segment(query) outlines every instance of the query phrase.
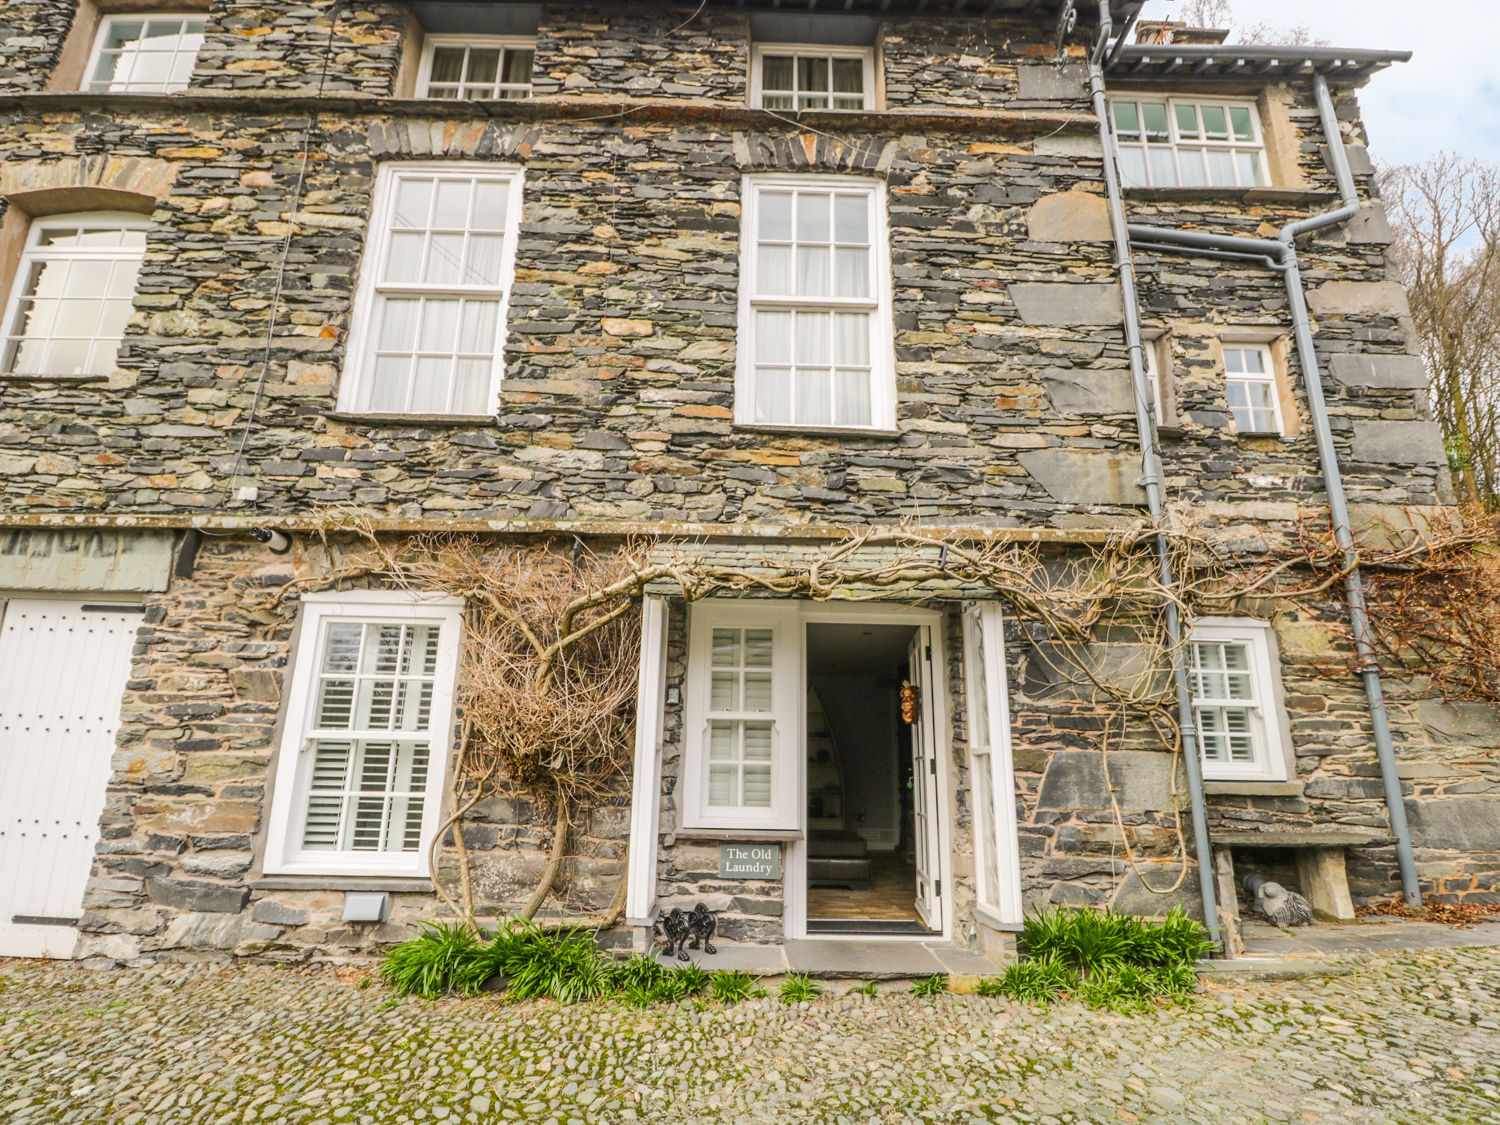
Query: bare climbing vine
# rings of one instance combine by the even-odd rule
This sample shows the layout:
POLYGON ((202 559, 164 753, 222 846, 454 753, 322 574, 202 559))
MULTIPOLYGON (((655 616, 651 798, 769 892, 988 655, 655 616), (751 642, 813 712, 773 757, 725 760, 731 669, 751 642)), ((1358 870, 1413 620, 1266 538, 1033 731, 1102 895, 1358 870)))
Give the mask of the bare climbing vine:
MULTIPOLYGON (((372 583, 463 598, 465 627, 458 690, 460 729, 443 824, 430 844, 437 892, 461 917, 473 921, 478 909, 464 820, 481 802, 501 795, 523 798, 552 826, 548 858, 519 914, 533 918, 557 889, 573 833, 590 811, 617 795, 632 760, 639 649, 639 601, 650 590, 694 600, 717 595, 757 595, 812 600, 919 602, 965 596, 1000 598, 1022 634, 1024 657, 1048 684, 1042 697, 1063 697, 1097 716, 1095 736, 1108 775, 1110 753, 1124 746, 1170 750, 1173 756, 1171 825, 1178 872, 1169 887, 1152 886, 1110 783, 1113 817, 1125 860, 1148 890, 1165 895, 1179 889, 1190 871, 1177 778, 1182 742, 1170 669, 1184 655, 1171 649, 1164 624, 1166 608, 1174 605, 1187 632, 1196 616, 1253 610, 1266 617, 1277 602, 1324 595, 1343 579, 1343 559, 1332 542, 1309 530, 1298 547, 1250 567, 1217 551, 1207 537, 1178 532, 1169 539, 1176 584, 1169 589, 1160 582, 1154 530, 1138 525, 1090 546, 1059 549, 1031 543, 937 536, 900 528, 855 530, 821 547, 790 548, 756 566, 723 564, 704 546, 680 541, 625 541, 606 549, 589 549, 577 540, 519 545, 492 537, 437 534, 391 537, 353 521, 330 519, 322 538, 327 564, 275 594, 278 603, 307 590, 372 583), (454 863, 439 864, 440 853, 450 847, 454 863)), ((1420 536, 1387 553, 1386 571, 1460 551, 1462 544, 1420 536)), ((624 913, 623 877, 609 907, 598 917, 571 920, 607 929, 624 913)))

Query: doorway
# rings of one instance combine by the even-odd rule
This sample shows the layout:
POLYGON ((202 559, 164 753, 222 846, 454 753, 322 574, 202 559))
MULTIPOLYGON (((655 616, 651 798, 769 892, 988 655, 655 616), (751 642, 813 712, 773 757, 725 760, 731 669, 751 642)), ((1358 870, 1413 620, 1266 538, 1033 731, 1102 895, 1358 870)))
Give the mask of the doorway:
POLYGON ((882 621, 809 621, 806 626, 806 771, 805 919, 808 935, 932 937, 942 929, 937 752, 933 717, 935 697, 930 626, 882 621))

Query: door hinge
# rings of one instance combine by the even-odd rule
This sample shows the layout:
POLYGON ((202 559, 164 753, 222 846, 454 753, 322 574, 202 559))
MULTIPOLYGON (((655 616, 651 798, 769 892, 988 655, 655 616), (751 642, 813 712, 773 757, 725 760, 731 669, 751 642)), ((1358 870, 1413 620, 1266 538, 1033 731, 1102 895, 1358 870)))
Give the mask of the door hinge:
POLYGON ((932 648, 930 644, 924 646, 925 659, 930 664, 932 661, 932 648))
POLYGON ((935 777, 936 772, 936 761, 935 757, 929 759, 929 773, 935 777))
POLYGON ((934 898, 941 898, 942 892, 942 886, 941 879, 936 879, 934 882, 934 898))

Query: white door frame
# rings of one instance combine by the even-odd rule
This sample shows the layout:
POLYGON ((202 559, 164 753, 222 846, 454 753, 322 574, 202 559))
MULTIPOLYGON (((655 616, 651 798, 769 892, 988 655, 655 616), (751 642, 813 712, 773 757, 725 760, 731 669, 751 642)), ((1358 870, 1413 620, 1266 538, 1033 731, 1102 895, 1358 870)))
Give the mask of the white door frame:
MULTIPOLYGON (((806 653, 806 625, 814 623, 925 625, 930 628, 933 647, 932 671, 933 689, 929 693, 937 759, 938 852, 935 878, 940 879, 945 893, 940 896, 940 929, 929 933, 905 935, 856 935, 832 933, 807 933, 806 757, 805 741, 797 757, 800 837, 787 843, 783 876, 784 939, 791 940, 814 940, 943 941, 954 933, 951 863, 951 838, 954 791, 951 710, 948 695, 945 623, 944 612, 880 603, 820 603, 800 602, 801 642, 806 653)), ((804 658, 801 699, 805 701, 808 689, 807 662, 804 658)))

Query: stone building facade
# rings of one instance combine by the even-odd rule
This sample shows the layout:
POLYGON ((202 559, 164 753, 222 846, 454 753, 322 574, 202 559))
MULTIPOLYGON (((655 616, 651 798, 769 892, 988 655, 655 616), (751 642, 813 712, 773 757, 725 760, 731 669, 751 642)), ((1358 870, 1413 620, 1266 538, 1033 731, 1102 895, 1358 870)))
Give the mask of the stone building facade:
MULTIPOLYGON (((396 841, 389 774, 378 845, 335 847, 328 863, 307 861, 309 793, 297 746, 340 613, 452 647, 423 604, 269 597, 334 562, 319 527, 354 512, 381 536, 444 530, 606 547, 629 535, 690 540, 754 563, 875 525, 1038 544, 1061 559, 1144 519, 1139 432, 1098 129, 1088 90, 1089 17, 1058 46, 1055 5, 1001 4, 937 16, 901 2, 792 16, 765 5, 206 3, 146 33, 149 14, 75 0, 15 0, 0 16, 0 278, 8 288, 6 372, 0 378, 0 669, 52 679, 71 669, 70 650, 28 648, 35 629, 69 629, 101 605, 141 613, 117 698, 57 704, 97 710, 108 765, 82 763, 59 808, 82 811, 56 882, 77 881, 79 902, 9 903, 10 951, 131 959, 205 950, 301 954, 378 947, 439 912, 422 853, 441 798, 404 807, 410 832, 396 841), (890 359, 839 352, 865 390, 812 422, 768 422, 748 406, 757 351, 750 332, 750 193, 791 198, 804 183, 850 211, 853 234, 806 236, 874 272, 818 307, 890 359), (414 405, 426 385, 410 366, 401 407, 371 407, 394 299, 495 304, 502 376, 482 344, 413 343, 481 370, 478 406, 414 405), (49 232, 91 229, 126 231, 98 260, 139 262, 117 346, 57 370, 26 334, 59 300, 52 335, 107 338, 56 326, 100 311, 97 293, 40 290, 49 232), (419 182, 505 192, 505 215, 414 229, 440 271, 442 238, 493 239, 498 273, 464 259, 468 288, 382 290, 403 168, 419 182), (475 29, 530 60, 524 88, 466 100, 430 97, 443 49, 487 50, 475 29), (177 79, 138 89, 101 69, 101 43, 144 57, 154 34, 192 63, 177 79), (832 72, 860 104, 825 110, 832 72), (781 94, 778 51, 806 88, 781 94), (360 894, 376 896, 375 914, 345 917, 360 894)), ((568 910, 601 910, 629 869, 636 940, 658 910, 708 901, 728 941, 778 943, 810 934, 808 794, 794 790, 732 824, 687 789, 718 784, 702 731, 736 731, 739 795, 748 803, 759 719, 719 718, 693 634, 769 646, 855 627, 927 638, 926 733, 897 732, 895 794, 905 810, 883 838, 839 812, 851 890, 932 821, 922 939, 1001 951, 1022 907, 1101 902, 1148 914, 1198 899, 1171 753, 1142 732, 1108 749, 1097 707, 1056 682, 1024 622, 971 604, 983 591, 936 591, 843 619, 781 604, 775 628, 665 593, 655 602, 657 672, 642 663, 646 779, 575 831, 560 898, 568 910), (723 873, 726 842, 771 849, 774 872, 756 880, 723 873), (993 750, 975 765, 974 692, 990 695, 993 750), (900 773, 931 763, 931 791, 900 773)), ((1189 77, 1156 49, 1124 48, 1108 70, 1112 104, 1162 107, 1150 186, 1126 184, 1130 221, 1256 237, 1336 204, 1337 188, 1309 78, 1326 73, 1363 206, 1353 219, 1305 241, 1302 264, 1343 481, 1361 527, 1441 521, 1451 496, 1354 95, 1391 57, 1209 51, 1189 77)), ((1169 520, 1252 562, 1327 514, 1308 401, 1280 277, 1251 263, 1138 254, 1169 520), (1246 425, 1229 384, 1275 413, 1275 426, 1246 425)), ((1207 782, 1210 834, 1335 828, 1364 834, 1346 849, 1356 898, 1399 888, 1366 705, 1333 592, 1263 620, 1256 735, 1286 758, 1272 776, 1207 782)), ((1391 715, 1424 891, 1447 899, 1500 894, 1500 723, 1490 711, 1397 688, 1391 715)), ((524 805, 493 799, 467 819, 479 891, 499 909, 516 904, 545 860, 548 831, 524 805)), ((805 684, 794 682, 774 779, 804 786, 805 684)), ((18 804, 8 864, 52 862, 18 804)), ((0 700, 19 720, 49 718, 32 682, 0 700)), ((810 648, 792 646, 773 659, 816 670, 810 648)), ((411 781, 411 736, 389 766, 411 781)), ((31 794, 30 758, 5 766, 31 794)), ((420 743, 441 764, 450 731, 420 743)), ((27 725, 27 756, 55 750, 27 725)))

